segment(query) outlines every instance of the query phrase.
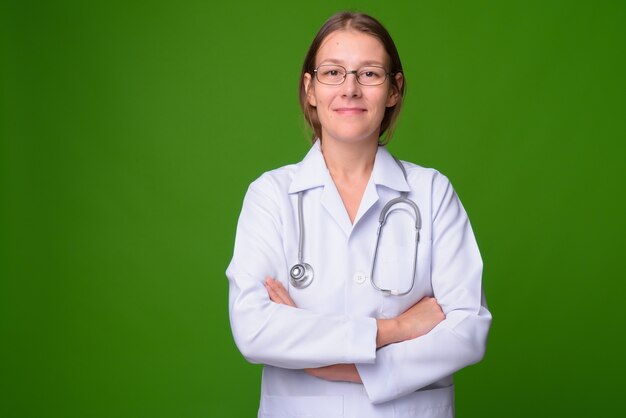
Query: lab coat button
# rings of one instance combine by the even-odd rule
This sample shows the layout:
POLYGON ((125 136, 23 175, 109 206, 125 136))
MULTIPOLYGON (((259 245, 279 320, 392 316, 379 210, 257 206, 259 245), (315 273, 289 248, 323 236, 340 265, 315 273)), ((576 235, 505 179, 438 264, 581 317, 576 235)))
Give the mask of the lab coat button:
POLYGON ((359 285, 364 283, 365 282, 367 277, 365 273, 361 272, 358 272, 354 274, 353 279, 355 282, 355 283, 359 284, 359 285))

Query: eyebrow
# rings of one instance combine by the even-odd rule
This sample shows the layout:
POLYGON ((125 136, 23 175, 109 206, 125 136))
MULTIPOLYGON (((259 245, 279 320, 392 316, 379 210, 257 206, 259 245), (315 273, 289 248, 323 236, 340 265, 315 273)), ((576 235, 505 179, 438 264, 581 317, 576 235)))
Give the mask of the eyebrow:
MULTIPOLYGON (((385 67, 384 63, 374 60, 367 60, 360 63, 359 67, 376 65, 375 66, 385 67)), ((341 60, 330 58, 331 59, 326 59, 322 61, 319 65, 330 64, 345 65, 345 62, 341 60)))

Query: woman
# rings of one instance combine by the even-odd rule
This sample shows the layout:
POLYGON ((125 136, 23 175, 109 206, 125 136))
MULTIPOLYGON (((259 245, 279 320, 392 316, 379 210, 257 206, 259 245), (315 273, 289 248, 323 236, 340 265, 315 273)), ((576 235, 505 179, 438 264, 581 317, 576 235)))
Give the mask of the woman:
POLYGON ((466 213, 446 177, 436 171, 394 159, 383 145, 391 136, 402 102, 405 83, 400 59, 392 39, 381 24, 367 15, 341 12, 325 22, 310 47, 302 69, 300 95, 304 115, 313 130, 313 146, 302 162, 267 172, 249 186, 238 224, 234 255, 228 270, 231 326, 237 346, 248 361, 264 364, 260 417, 450 417, 454 415, 452 373, 483 358, 491 316, 484 301, 481 284, 482 262, 466 213), (381 212, 385 212, 383 230, 378 234, 381 212), (390 208, 385 205, 400 197, 390 208))

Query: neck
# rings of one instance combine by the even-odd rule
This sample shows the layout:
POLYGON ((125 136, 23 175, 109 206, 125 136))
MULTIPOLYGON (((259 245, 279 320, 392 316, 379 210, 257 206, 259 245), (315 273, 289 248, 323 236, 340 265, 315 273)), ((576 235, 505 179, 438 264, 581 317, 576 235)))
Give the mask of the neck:
POLYGON ((353 143, 349 143, 330 140, 326 140, 321 142, 321 148, 324 159, 328 169, 332 177, 335 181, 342 179, 346 180, 364 178, 369 179, 372 171, 378 146, 378 141, 372 141, 353 143))

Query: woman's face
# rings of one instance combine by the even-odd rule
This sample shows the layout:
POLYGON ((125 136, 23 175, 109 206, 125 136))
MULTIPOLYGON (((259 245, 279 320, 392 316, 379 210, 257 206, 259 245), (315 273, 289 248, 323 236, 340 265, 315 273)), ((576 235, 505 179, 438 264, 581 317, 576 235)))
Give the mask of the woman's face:
MULTIPOLYGON (((323 140, 356 142, 357 141, 378 141, 381 123, 387 107, 395 106, 400 97, 398 91, 389 80, 378 86, 364 86, 358 83, 355 74, 348 74, 342 85, 327 85, 314 80, 312 75, 307 73, 303 76, 308 103, 316 108, 321 127, 323 140)), ((332 33, 324 40, 316 55, 316 67, 326 64, 337 64, 345 67, 347 71, 358 70, 365 66, 381 66, 390 72, 390 59, 381 42, 373 36, 353 30, 341 30, 332 33)), ((396 74, 397 83, 402 83, 402 74, 396 74)))

